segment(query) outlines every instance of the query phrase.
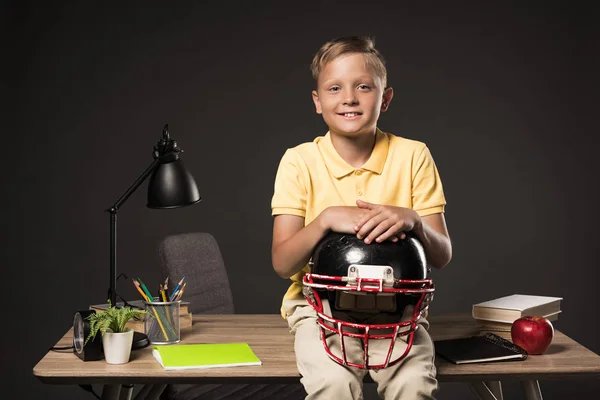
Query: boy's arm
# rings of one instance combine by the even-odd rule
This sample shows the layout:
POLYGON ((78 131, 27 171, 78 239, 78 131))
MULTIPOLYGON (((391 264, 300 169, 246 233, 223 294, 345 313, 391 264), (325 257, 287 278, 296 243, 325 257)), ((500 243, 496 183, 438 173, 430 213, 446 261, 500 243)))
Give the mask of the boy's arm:
POLYGON ((329 230, 344 233, 354 233, 354 224, 364 216, 366 212, 358 207, 334 206, 326 209, 308 225, 304 226, 305 219, 299 216, 283 214, 274 216, 272 251, 272 262, 274 270, 283 278, 290 278, 304 267, 311 257, 313 249, 329 230))
POLYGON ((318 217, 308 225, 304 227, 304 218, 299 216, 289 215, 278 215, 274 217, 272 251, 272 261, 273 267, 277 274, 283 278, 289 278, 302 269, 306 264, 310 258, 314 247, 327 231, 327 229, 321 225, 321 221, 318 217))
POLYGON ((448 264, 452 257, 452 247, 443 212, 426 216, 420 218, 421 223, 417 223, 413 231, 422 243, 426 251, 427 262, 434 268, 440 269, 448 264))

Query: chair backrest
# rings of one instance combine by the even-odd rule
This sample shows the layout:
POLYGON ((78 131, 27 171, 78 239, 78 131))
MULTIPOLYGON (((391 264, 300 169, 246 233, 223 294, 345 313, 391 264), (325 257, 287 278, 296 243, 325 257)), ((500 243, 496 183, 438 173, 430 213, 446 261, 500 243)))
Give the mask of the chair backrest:
POLYGON ((202 232, 193 232, 170 235, 161 240, 158 245, 158 252, 161 263, 162 274, 169 276, 169 289, 173 290, 178 281, 184 276, 187 284, 182 300, 190 302, 190 312, 201 314, 234 314, 233 300, 227 273, 221 252, 216 240, 211 234, 202 232))

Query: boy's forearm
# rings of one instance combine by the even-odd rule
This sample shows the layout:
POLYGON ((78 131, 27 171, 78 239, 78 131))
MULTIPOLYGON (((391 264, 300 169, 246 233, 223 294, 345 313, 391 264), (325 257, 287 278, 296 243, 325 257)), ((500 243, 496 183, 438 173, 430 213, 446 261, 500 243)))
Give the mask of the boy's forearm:
POLYGON ((279 276, 285 278, 289 278, 301 270, 307 263, 310 259, 313 249, 329 230, 324 224, 321 218, 317 218, 292 236, 274 247, 272 253, 272 257, 273 267, 279 276))
POLYGON ((426 223, 422 221, 417 225, 413 231, 424 246, 428 264, 437 269, 441 269, 448 264, 452 257, 452 248, 450 239, 443 234, 438 232, 426 223))

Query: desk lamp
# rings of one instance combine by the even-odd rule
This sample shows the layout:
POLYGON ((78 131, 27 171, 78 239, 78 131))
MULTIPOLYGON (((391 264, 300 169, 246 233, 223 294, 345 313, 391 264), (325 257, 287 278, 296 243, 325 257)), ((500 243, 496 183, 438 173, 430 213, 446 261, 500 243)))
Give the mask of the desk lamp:
MULTIPOLYGON (((110 284, 108 292, 108 297, 112 305, 116 306, 117 302, 116 284, 117 278, 116 271, 117 213, 120 208, 142 183, 150 176, 148 188, 147 207, 153 209, 166 209, 177 208, 194 204, 201 200, 195 180, 185 168, 180 158, 181 150, 170 136, 168 130, 168 123, 163 128, 161 140, 154 146, 153 156, 154 160, 150 165, 112 206, 106 210, 110 215, 110 284)), ((143 347, 148 343, 147 336, 135 331, 134 337, 133 348, 143 347)))

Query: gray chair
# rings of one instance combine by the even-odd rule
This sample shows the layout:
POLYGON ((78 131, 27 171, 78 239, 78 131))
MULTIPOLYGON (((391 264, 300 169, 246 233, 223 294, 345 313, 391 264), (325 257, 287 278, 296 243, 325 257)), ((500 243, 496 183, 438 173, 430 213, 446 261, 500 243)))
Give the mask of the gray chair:
MULTIPOLYGON (((185 300, 190 302, 190 311, 194 314, 234 314, 234 306, 228 276, 222 256, 216 240, 211 234, 199 232, 169 235, 159 242, 158 252, 161 263, 161 269, 164 276, 169 276, 169 285, 172 290, 176 282, 184 276, 187 284, 184 294, 185 300)), ((302 385, 298 384, 184 384, 168 385, 161 396, 161 400, 189 400, 204 399, 209 400, 226 399, 243 400, 284 399, 296 400, 305 398, 306 394, 302 385)))
POLYGON ((161 240, 158 245, 158 251, 163 275, 169 276, 169 287, 172 291, 177 282, 184 276, 187 283, 184 294, 185 300, 190 302, 190 312, 201 314, 234 314, 234 305, 227 273, 221 253, 215 238, 209 233, 196 232, 170 235, 161 240))

